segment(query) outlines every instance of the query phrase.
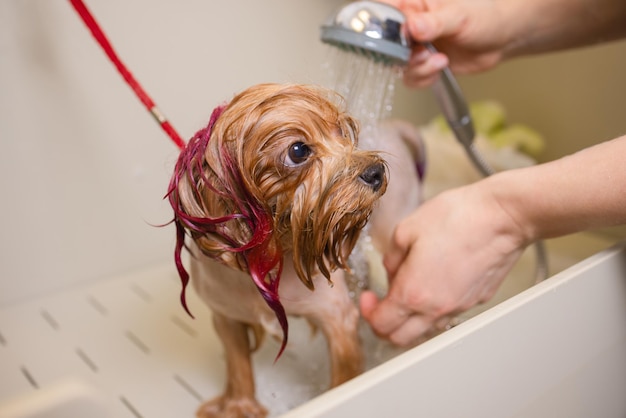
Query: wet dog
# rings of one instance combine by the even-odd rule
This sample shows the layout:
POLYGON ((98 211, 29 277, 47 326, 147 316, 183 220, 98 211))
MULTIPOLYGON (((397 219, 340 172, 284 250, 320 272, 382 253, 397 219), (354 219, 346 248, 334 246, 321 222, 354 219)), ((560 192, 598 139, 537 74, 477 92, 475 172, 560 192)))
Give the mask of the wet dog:
MULTIPOLYGON (((340 98, 330 91, 312 86, 265 84, 252 87, 235 96, 228 104, 215 109, 208 126, 193 137, 179 157, 167 196, 174 210, 177 233, 176 262, 185 287, 190 278, 201 299, 210 307, 215 328, 225 348, 227 375, 226 389, 222 395, 203 404, 197 412, 197 417, 265 417, 266 409, 256 400, 251 354, 260 345, 266 333, 283 340, 281 353, 287 341, 288 329, 287 315, 302 316, 322 332, 328 343, 332 386, 338 385, 361 373, 363 366, 363 355, 358 336, 359 311, 348 291, 349 258, 366 226, 374 246, 383 252, 388 244, 395 222, 419 204, 420 196, 415 162, 420 158, 417 135, 407 126, 394 126, 380 142, 380 152, 358 148, 358 124, 342 107, 340 98), (182 265, 181 252, 186 246, 191 253, 190 276, 182 265), (388 187, 389 174, 397 177, 397 187, 388 187), (389 199, 381 199, 386 190, 389 199)), ((182 301, 186 309, 183 286, 182 301)))

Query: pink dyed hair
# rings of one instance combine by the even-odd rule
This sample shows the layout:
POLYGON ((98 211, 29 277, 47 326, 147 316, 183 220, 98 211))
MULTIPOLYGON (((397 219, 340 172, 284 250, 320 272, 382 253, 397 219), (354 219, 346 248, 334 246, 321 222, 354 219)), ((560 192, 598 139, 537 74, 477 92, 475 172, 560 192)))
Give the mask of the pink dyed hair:
MULTIPOLYGON (((225 191, 217 190, 206 177, 203 168, 203 160, 215 123, 227 106, 222 104, 213 110, 207 127, 196 133, 181 152, 168 188, 167 197, 174 211, 174 223, 176 227, 176 243, 174 255, 176 267, 182 282, 182 289, 180 297, 182 305, 188 314, 193 317, 187 305, 185 293, 189 280, 189 275, 182 262, 182 251, 185 246, 186 231, 199 235, 218 235, 223 243, 223 250, 242 254, 246 261, 249 273, 267 305, 274 311, 283 331, 282 345, 276 358, 280 357, 286 346, 288 334, 288 324, 284 308, 279 300, 278 288, 283 266, 282 249, 271 239, 272 227, 271 215, 267 213, 263 204, 257 200, 242 187, 244 199, 239 198, 237 193, 224 184, 225 191), (238 212, 216 218, 192 216, 186 213, 179 196, 178 188, 180 181, 185 177, 193 185, 196 196, 201 196, 200 187, 206 187, 214 193, 226 195, 236 203, 238 212), (238 244, 236 239, 229 236, 220 226, 234 219, 244 220, 252 233, 248 242, 242 245, 238 244)), ((221 156, 224 169, 237 186, 244 183, 229 152, 222 152, 221 156)))

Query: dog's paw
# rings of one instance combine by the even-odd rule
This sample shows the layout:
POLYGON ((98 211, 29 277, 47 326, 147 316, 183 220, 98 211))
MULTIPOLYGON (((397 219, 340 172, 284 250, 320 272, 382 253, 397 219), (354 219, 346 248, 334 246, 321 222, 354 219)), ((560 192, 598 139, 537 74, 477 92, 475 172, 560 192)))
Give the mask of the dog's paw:
POLYGON ((198 410, 196 414, 197 418, 265 418, 268 413, 264 407, 254 399, 250 398, 233 398, 221 396, 210 401, 204 403, 198 410))

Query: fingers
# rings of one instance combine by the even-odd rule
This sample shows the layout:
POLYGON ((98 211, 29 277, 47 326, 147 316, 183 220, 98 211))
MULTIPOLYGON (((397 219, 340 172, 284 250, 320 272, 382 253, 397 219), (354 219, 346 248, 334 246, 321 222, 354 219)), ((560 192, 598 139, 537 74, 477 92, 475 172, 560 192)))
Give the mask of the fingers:
POLYGON ((359 301, 360 305, 360 309, 363 317, 367 319, 370 318, 373 312, 378 304, 378 299, 376 295, 373 291, 362 291, 359 301))
POLYGON ((409 32, 413 38, 418 41, 433 41, 438 38, 442 37, 451 36, 457 34, 461 28, 465 20, 463 14, 459 12, 459 7, 442 7, 444 8, 421 13, 412 13, 409 17, 407 23, 409 32))
POLYGON ((428 292, 429 286, 420 280, 420 271, 417 251, 420 240, 416 232, 421 228, 414 228, 416 220, 411 216, 398 224, 394 232, 390 247, 386 253, 383 261, 390 280, 390 290, 386 297, 380 301, 373 292, 363 292, 360 299, 360 306, 362 315, 379 337, 387 339, 398 346, 408 346, 438 333, 443 320, 443 329, 451 319, 447 318, 454 305, 446 298, 441 299, 441 292, 434 296, 428 292))
POLYGON ((408 347, 424 340, 433 333, 433 327, 431 322, 421 315, 414 314, 410 316, 397 328, 386 337, 394 344, 401 347, 408 347))
POLYGON ((388 277, 392 280, 396 275, 399 267, 403 264, 409 253, 412 247, 418 240, 416 229, 411 227, 413 215, 405 220, 400 222, 396 227, 393 233, 389 248, 384 255, 383 260, 383 264, 387 272, 388 277))
POLYGON ((459 7, 442 7, 444 8, 429 11, 415 10, 408 15, 407 26, 410 36, 416 43, 404 75, 404 82, 408 87, 421 88, 432 85, 439 75, 440 71, 449 65, 449 57, 442 53, 434 53, 425 49, 419 42, 431 42, 443 37, 453 36, 461 31, 464 19, 459 11, 459 7))
POLYGON ((448 66, 449 60, 445 54, 439 53, 433 53, 422 46, 416 46, 404 74, 404 83, 410 87, 421 88, 433 84, 439 75, 441 70, 448 66))
POLYGON ((387 273, 388 280, 391 282, 396 275, 398 270, 402 264, 406 257, 408 253, 408 248, 402 248, 398 247, 394 240, 391 250, 383 256, 383 265, 387 273))
POLYGON ((383 2, 391 5, 399 9, 402 8, 403 5, 405 1, 403 0, 383 0, 383 2))
POLYGON ((442 317, 436 321, 429 320, 425 317, 420 315, 413 315, 399 328, 389 335, 389 340, 396 345, 403 347, 407 347, 416 345, 426 341, 431 338, 441 333, 450 329, 459 324, 461 320, 450 315, 442 317))
POLYGON ((379 302, 375 295, 370 291, 361 293, 360 304, 362 315, 370 324, 376 333, 381 336, 387 336, 404 323, 409 316, 409 312, 399 304, 394 302, 388 297, 379 302))
MULTIPOLYGON (((384 338, 399 346, 409 346, 418 341, 420 337, 432 335, 437 332, 435 328, 437 320, 445 314, 446 310, 439 310, 438 299, 430 297, 413 286, 416 282, 414 264, 402 254, 394 261, 395 252, 391 250, 386 257, 386 266, 398 271, 388 275, 391 279, 389 293, 380 301, 373 292, 363 292, 360 299, 361 312, 364 318, 379 337, 384 338)), ((399 248, 405 248, 401 237, 395 241, 399 248)), ((399 252, 404 253, 405 249, 399 252)))
POLYGON ((458 321, 451 315, 443 316, 437 319, 430 318, 417 312, 410 313, 399 305, 388 299, 378 300, 374 292, 363 292, 360 301, 361 314, 370 324, 375 333, 380 337, 388 340, 397 346, 408 347, 424 341, 441 332, 452 328, 458 321))

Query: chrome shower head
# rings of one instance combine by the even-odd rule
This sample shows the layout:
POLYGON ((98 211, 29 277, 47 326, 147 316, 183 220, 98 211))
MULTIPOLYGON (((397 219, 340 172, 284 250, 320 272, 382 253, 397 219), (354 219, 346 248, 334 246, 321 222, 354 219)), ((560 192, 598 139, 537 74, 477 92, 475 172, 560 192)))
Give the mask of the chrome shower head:
POLYGON ((341 9, 321 27, 321 41, 333 45, 342 49, 362 54, 377 62, 383 62, 390 65, 394 64, 403 65, 407 63, 411 52, 409 41, 406 37, 403 28, 405 17, 401 11, 390 5, 373 1, 357 1, 347 5, 341 9))
MULTIPOLYGON (((401 11, 390 5, 375 1, 356 1, 343 7, 321 27, 321 40, 344 50, 351 51, 387 65, 398 65, 403 66, 407 64, 411 53, 411 40, 407 38, 405 29, 406 17, 401 11)), ((438 80, 433 87, 434 92, 443 114, 458 140, 466 147, 471 147, 475 134, 469 109, 458 84, 449 68, 444 68, 441 72, 438 80)), ((423 46, 432 53, 438 52, 431 43, 423 42, 423 46)), ((487 169, 480 164, 479 168, 485 174, 487 169)))

